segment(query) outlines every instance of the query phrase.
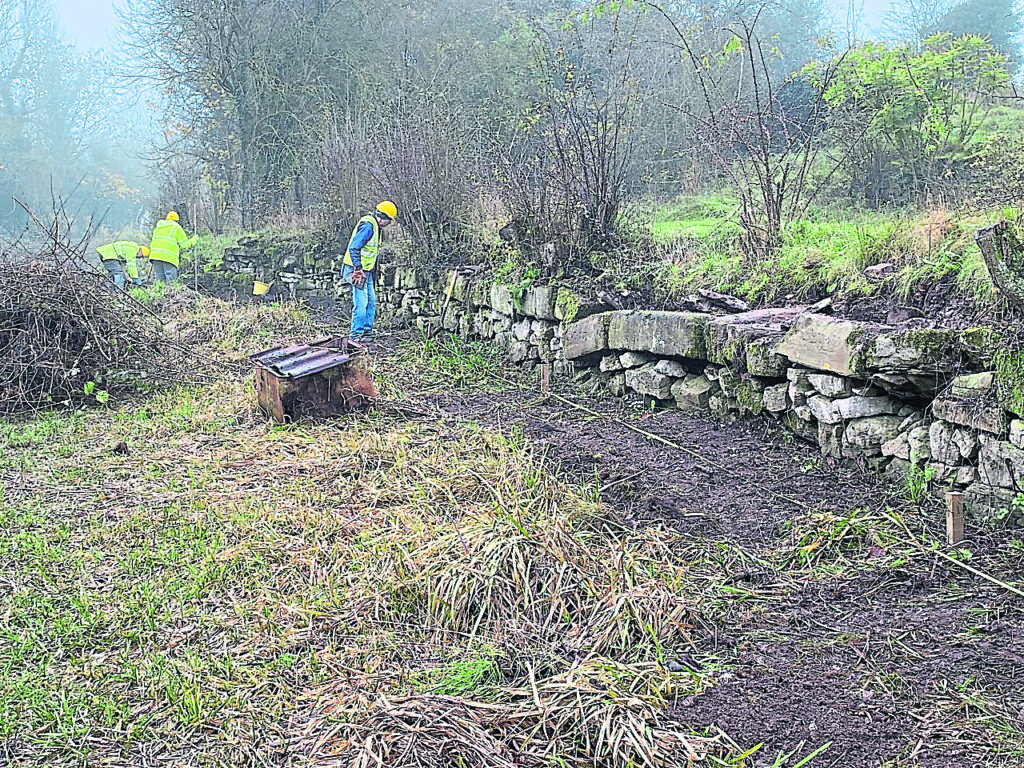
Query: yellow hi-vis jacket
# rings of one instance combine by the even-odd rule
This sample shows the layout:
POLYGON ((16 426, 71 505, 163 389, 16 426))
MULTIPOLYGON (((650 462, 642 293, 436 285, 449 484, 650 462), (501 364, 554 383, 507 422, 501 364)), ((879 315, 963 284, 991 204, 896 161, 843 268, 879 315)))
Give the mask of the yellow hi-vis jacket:
POLYGON ((179 267, 179 253, 181 248, 189 248, 197 242, 199 236, 187 237, 182 227, 175 221, 165 219, 158 222, 153 232, 150 247, 150 260, 166 262, 176 267, 179 267))
POLYGON ((365 271, 372 271, 376 265, 380 247, 380 234, 378 222, 373 215, 366 215, 359 220, 354 228, 345 252, 344 263, 349 266, 355 266, 350 251, 361 224, 368 221, 372 226, 372 234, 370 238, 360 250, 361 269, 365 271))
POLYGON ((124 266, 125 273, 133 280, 137 280, 139 275, 137 256, 141 248, 139 244, 133 241, 117 241, 110 244, 102 246, 96 249, 103 261, 114 260, 121 262, 124 266))

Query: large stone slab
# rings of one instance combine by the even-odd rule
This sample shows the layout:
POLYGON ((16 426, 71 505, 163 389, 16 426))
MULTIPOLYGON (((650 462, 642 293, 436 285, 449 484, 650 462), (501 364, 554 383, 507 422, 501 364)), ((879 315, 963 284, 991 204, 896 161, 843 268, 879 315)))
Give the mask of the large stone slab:
POLYGON ((780 377, 784 375, 786 366, 785 359, 777 359, 776 348, 777 344, 799 316, 804 308, 765 309, 712 318, 706 325, 706 357, 709 361, 747 371, 753 375, 780 377), (752 369, 748 368, 748 357, 752 369))
POLYGON ((525 315, 536 318, 551 321, 556 321, 561 318, 556 317, 555 310, 558 292, 558 288, 554 286, 535 286, 526 290, 523 294, 518 309, 525 315))
POLYGON ((608 341, 608 328, 612 318, 612 313, 604 313, 591 316, 570 324, 565 329, 565 337, 564 341, 565 357, 570 360, 586 361, 599 355, 603 355, 611 351, 608 341))
POLYGON ((697 313, 657 311, 620 311, 609 314, 608 343, 614 349, 648 352, 657 355, 701 360, 706 359, 704 329, 709 316, 697 313))
POLYGON ((791 329, 776 348, 776 352, 793 362, 809 368, 831 372, 844 376, 857 376, 866 372, 862 357, 873 335, 880 327, 852 321, 839 320, 822 315, 806 314, 798 317, 791 329))

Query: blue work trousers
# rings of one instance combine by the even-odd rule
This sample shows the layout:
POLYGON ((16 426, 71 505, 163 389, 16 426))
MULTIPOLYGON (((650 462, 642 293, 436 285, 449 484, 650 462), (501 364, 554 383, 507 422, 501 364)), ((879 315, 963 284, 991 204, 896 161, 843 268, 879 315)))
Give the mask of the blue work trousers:
POLYGON ((110 274, 115 286, 124 290, 125 284, 125 276, 123 266, 120 261, 113 259, 102 261, 104 266, 110 274))
POLYGON ((372 335, 375 318, 376 306, 376 297, 373 272, 367 272, 365 285, 361 289, 352 284, 353 266, 343 265, 341 275, 341 279, 352 285, 353 293, 353 305, 350 336, 354 338, 372 335))
POLYGON ((155 259, 150 262, 153 268, 155 282, 159 283, 164 282, 168 283, 175 282, 178 277, 178 268, 171 263, 155 259))

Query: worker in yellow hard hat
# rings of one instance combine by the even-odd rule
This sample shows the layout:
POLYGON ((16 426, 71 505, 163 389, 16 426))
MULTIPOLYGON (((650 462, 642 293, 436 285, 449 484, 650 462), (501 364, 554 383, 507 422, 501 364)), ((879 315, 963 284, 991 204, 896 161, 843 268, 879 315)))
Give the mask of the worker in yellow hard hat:
POLYGON ((353 307, 350 334, 353 339, 372 335, 376 308, 375 278, 380 250, 381 230, 390 225, 397 217, 397 209, 394 203, 386 200, 379 203, 373 212, 360 218, 353 230, 344 254, 340 277, 353 287, 353 307))
POLYGON ((150 263, 153 269, 155 281, 159 283, 175 281, 178 277, 179 259, 180 250, 195 245, 199 236, 188 237, 179 223, 179 217, 176 211, 171 210, 166 217, 158 222, 152 234, 150 246, 150 263))
POLYGON ((118 288, 125 288, 125 275, 136 285, 141 285, 139 265, 138 259, 148 257, 150 249, 133 241, 121 240, 96 248, 104 266, 110 274, 113 281, 118 288))

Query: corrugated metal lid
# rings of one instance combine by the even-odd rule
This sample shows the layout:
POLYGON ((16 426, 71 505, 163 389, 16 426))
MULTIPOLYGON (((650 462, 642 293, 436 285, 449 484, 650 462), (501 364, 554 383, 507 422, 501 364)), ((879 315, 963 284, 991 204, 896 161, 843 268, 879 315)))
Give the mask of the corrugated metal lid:
POLYGON ((252 355, 250 359, 255 365, 265 368, 277 375, 286 378, 297 378, 320 372, 350 362, 354 357, 346 351, 324 346, 314 346, 302 344, 284 347, 278 347, 252 355))

